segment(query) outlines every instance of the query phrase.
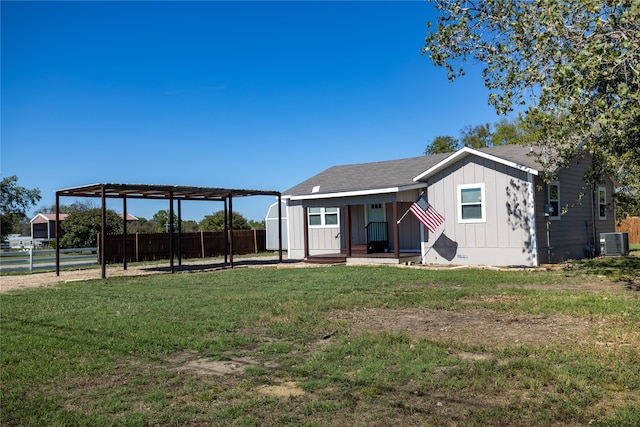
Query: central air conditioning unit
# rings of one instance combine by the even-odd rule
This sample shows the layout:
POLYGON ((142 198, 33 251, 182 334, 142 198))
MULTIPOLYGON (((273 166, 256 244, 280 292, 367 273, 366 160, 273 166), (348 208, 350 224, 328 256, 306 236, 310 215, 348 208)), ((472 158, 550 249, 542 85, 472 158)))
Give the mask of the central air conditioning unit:
POLYGON ((629 254, 628 232, 616 232, 614 233, 600 233, 600 243, 601 255, 614 256, 625 256, 629 254))

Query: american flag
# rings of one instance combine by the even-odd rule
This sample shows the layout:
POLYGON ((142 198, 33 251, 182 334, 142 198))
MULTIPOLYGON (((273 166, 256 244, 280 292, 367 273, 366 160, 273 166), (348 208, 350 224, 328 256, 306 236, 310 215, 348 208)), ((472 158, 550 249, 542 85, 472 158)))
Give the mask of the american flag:
POLYGON ((445 222, 445 218, 440 214, 420 195, 417 201, 412 204, 410 210, 427 229, 434 234, 439 226, 445 222))

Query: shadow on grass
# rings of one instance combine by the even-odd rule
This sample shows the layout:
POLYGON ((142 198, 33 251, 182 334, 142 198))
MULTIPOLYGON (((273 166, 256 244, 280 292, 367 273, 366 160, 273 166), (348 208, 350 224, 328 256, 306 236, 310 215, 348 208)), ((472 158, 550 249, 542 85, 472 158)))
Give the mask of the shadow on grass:
MULTIPOLYGON (((196 272, 211 271, 232 268, 230 262, 218 261, 213 261, 210 263, 205 262, 194 264, 184 264, 182 265, 174 264, 174 272, 196 272)), ((248 267, 254 267, 258 266, 263 267, 276 267, 283 264, 294 264, 301 261, 295 260, 289 260, 285 259, 281 262, 271 259, 243 259, 241 258, 233 261, 233 268, 248 267)), ((170 272, 171 270, 170 266, 163 265, 161 266, 151 266, 143 268, 143 270, 151 271, 170 272)))
POLYGON ((640 291, 640 248, 633 248, 628 256, 623 256, 611 257, 603 256, 593 259, 576 260, 572 264, 582 269, 591 274, 605 276, 611 280, 627 282, 627 287, 633 290, 640 291))

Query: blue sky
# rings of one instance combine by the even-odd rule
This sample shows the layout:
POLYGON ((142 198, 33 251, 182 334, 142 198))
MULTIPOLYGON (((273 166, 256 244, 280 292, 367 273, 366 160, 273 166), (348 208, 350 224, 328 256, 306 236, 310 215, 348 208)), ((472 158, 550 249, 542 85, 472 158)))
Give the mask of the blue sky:
MULTIPOLYGON (((55 190, 95 183, 136 183, 241 188, 283 191, 333 165, 397 159, 422 155, 429 142, 439 135, 457 136, 464 126, 498 122, 500 118, 487 103, 487 90, 483 87, 479 66, 469 66, 465 77, 449 84, 445 72, 420 54, 429 20, 436 21, 430 4, 422 1, 382 2, 1 2, 1 176, 17 175, 21 186, 41 189, 41 207, 55 204, 55 190)), ((273 197, 234 199, 234 208, 248 219, 263 220, 273 197)), ((223 208, 221 203, 190 202, 182 205, 183 218, 198 220, 223 208)), ((128 212, 149 219, 160 209, 168 209, 168 202, 129 201, 128 212)), ((121 201, 110 200, 107 206, 121 212, 121 201)), ((62 198, 63 205, 75 202, 62 198)))

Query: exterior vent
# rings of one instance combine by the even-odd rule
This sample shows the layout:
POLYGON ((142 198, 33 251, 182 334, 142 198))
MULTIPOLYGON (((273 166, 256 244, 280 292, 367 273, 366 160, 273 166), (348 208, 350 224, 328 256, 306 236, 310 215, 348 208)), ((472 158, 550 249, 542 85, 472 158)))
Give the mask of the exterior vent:
POLYGON ((613 233, 600 233, 600 251, 602 255, 613 256, 625 256, 629 254, 628 233, 624 232, 617 232, 613 233))

